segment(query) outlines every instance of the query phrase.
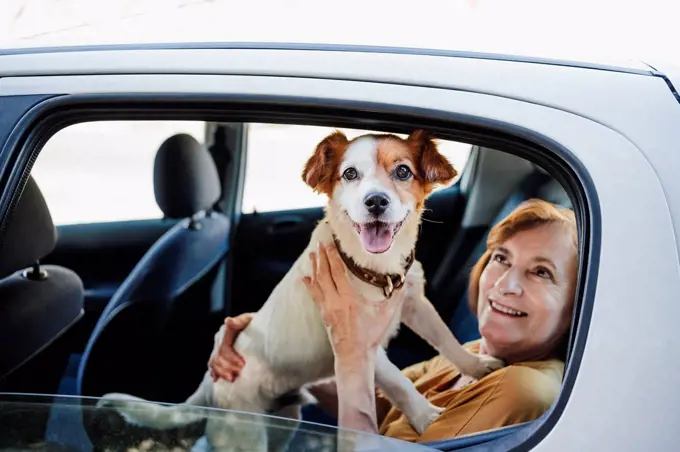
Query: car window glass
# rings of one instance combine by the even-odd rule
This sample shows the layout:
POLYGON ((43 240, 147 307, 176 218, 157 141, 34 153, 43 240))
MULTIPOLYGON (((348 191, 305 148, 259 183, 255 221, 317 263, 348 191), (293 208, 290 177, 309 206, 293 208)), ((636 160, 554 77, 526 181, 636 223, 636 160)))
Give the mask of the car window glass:
POLYGON ((205 126, 203 122, 180 121, 108 121, 84 122, 62 129, 49 139, 42 150, 32 170, 32 174, 41 188, 56 225, 92 223, 162 218, 162 212, 156 203, 153 184, 153 168, 156 152, 164 140, 177 133, 188 133, 203 144, 205 126))
MULTIPOLYGON (((125 427, 115 410, 106 406, 97 407, 98 399, 74 397, 52 398, 39 395, 17 394, 7 394, 0 403, 0 423, 3 427, 2 444, 9 450, 89 450, 88 442, 107 450, 209 450, 201 423, 197 423, 197 428, 175 428, 168 431, 125 427), (49 409, 59 417, 60 433, 57 437, 37 438, 33 433, 39 429, 45 409, 49 409), (87 434, 93 436, 85 439, 82 420, 91 427, 87 434)), ((241 432, 258 424, 265 430, 269 443, 268 450, 323 451, 350 450, 377 450, 424 451, 432 449, 391 438, 360 432, 342 430, 334 427, 275 416, 236 411, 179 405, 179 410, 190 411, 225 427, 216 429, 226 434, 229 441, 229 431, 241 432)))

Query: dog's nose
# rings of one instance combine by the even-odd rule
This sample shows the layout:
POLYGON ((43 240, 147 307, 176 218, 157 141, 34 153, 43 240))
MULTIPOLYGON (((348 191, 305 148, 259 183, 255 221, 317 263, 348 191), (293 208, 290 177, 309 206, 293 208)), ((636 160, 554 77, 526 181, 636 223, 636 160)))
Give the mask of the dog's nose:
POLYGON ((386 194, 380 193, 372 193, 365 196, 364 203, 370 213, 374 215, 379 215, 385 212, 385 211, 389 205, 389 199, 386 194))

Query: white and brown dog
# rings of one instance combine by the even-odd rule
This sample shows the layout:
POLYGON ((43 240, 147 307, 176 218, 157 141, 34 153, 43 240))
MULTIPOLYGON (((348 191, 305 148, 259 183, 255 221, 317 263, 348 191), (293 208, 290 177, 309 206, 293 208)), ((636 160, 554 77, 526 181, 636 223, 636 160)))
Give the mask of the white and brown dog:
MULTIPOLYGON (((340 132, 333 133, 321 141, 305 166, 302 177, 314 190, 328 196, 325 219, 314 229, 308 246, 274 290, 248 326, 237 338, 234 346, 247 362, 235 382, 213 381, 208 370, 200 386, 184 405, 172 406, 138 402, 143 400, 129 395, 108 393, 99 404, 113 406, 130 422, 147 427, 166 429, 197 421, 202 415, 186 405, 205 406, 299 418, 299 405, 281 406, 281 400, 292 393, 297 393, 311 383, 334 376, 334 358, 325 325, 301 278, 312 274, 309 252, 317 250, 318 243, 336 243, 350 271, 350 280, 357 291, 371 301, 380 302, 391 296, 403 297, 402 307, 384 340, 386 346, 402 322, 423 338, 452 363, 464 374, 479 378, 504 365, 493 357, 472 354, 464 350, 424 295, 424 277, 421 264, 413 259, 425 199, 436 184, 450 182, 456 175, 455 169, 438 151, 436 145, 426 132, 418 130, 405 139, 392 135, 364 135, 350 141, 340 132)), ((429 403, 389 359, 381 347, 376 362, 376 383, 393 403, 405 413, 413 427, 421 434, 442 410, 429 403)), ((227 422, 216 417, 215 423, 208 419, 206 434, 209 444, 220 449, 251 450, 267 438, 262 427, 255 422, 227 422)), ((219 350, 225 326, 216 334, 212 356, 219 350)))

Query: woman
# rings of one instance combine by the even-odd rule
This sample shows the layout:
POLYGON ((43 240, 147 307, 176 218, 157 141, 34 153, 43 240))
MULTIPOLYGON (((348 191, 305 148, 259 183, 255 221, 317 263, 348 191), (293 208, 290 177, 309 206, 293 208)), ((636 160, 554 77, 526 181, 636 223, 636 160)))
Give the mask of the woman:
MULTIPOLYGON (((522 204, 490 231, 486 251, 472 269, 469 286, 469 306, 477 316, 481 339, 464 344, 469 350, 498 357, 506 362, 507 366, 477 381, 464 377, 442 356, 405 368, 403 372, 429 401, 444 410, 421 436, 413 430, 404 415, 373 387, 373 362, 379 338, 394 310, 387 303, 371 317, 357 315, 359 305, 367 302, 357 298, 351 290, 339 256, 334 248, 320 249, 314 276, 304 279, 328 325, 335 355, 337 388, 333 382, 315 386, 312 391, 322 407, 337 416, 342 427, 375 432, 403 440, 420 442, 438 440, 492 429, 536 419, 550 407, 560 390, 577 275, 578 238, 574 213, 541 200, 531 200, 522 204)), ((214 378, 236 379, 244 361, 232 348, 234 337, 250 322, 251 314, 226 319, 227 331, 220 353, 210 364, 214 378)))

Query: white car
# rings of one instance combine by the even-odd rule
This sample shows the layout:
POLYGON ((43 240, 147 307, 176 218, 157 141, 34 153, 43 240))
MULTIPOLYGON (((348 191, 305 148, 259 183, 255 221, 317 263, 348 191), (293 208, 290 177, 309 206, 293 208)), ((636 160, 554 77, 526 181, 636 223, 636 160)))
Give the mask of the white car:
MULTIPOLYGON (((680 148, 680 73, 636 61, 616 65, 417 49, 279 44, 224 44, 23 49, 0 51, 0 217, 0 446, 15 450, 46 443, 72 450, 91 450, 100 439, 118 450, 159 442, 187 448, 202 434, 194 428, 161 433, 141 431, 114 417, 93 422, 97 397, 108 391, 125 392, 168 403, 183 402, 204 373, 214 334, 226 315, 257 310, 303 248, 321 212, 322 200, 308 193, 299 179, 303 162, 327 126, 407 133, 415 127, 428 129, 441 139, 462 176, 431 196, 417 251, 427 275, 429 295, 457 336, 466 341, 475 337, 474 319, 459 309, 469 266, 490 225, 524 198, 541 197, 575 208, 580 234, 580 273, 567 364, 561 393, 551 408, 534 422, 418 445, 377 436, 370 447, 381 449, 600 451, 675 450, 680 396, 675 376, 680 312, 680 148), (187 186, 198 182, 186 179, 182 161, 153 164, 159 141, 181 131, 208 147, 217 169, 222 194, 213 206, 192 205, 187 186), (173 240, 189 231, 200 237, 201 255, 177 254, 173 240), (51 210, 56 229, 43 217, 51 210), (201 227, 201 217, 216 223, 201 227), (188 372, 178 376, 177 363, 188 372)), ((276 418, 266 418, 273 431, 297 428, 294 450, 321 450, 331 444, 335 429, 311 408, 300 425, 276 418)), ((432 349, 406 330, 390 345, 390 358, 401 367, 433 355, 432 349)))

